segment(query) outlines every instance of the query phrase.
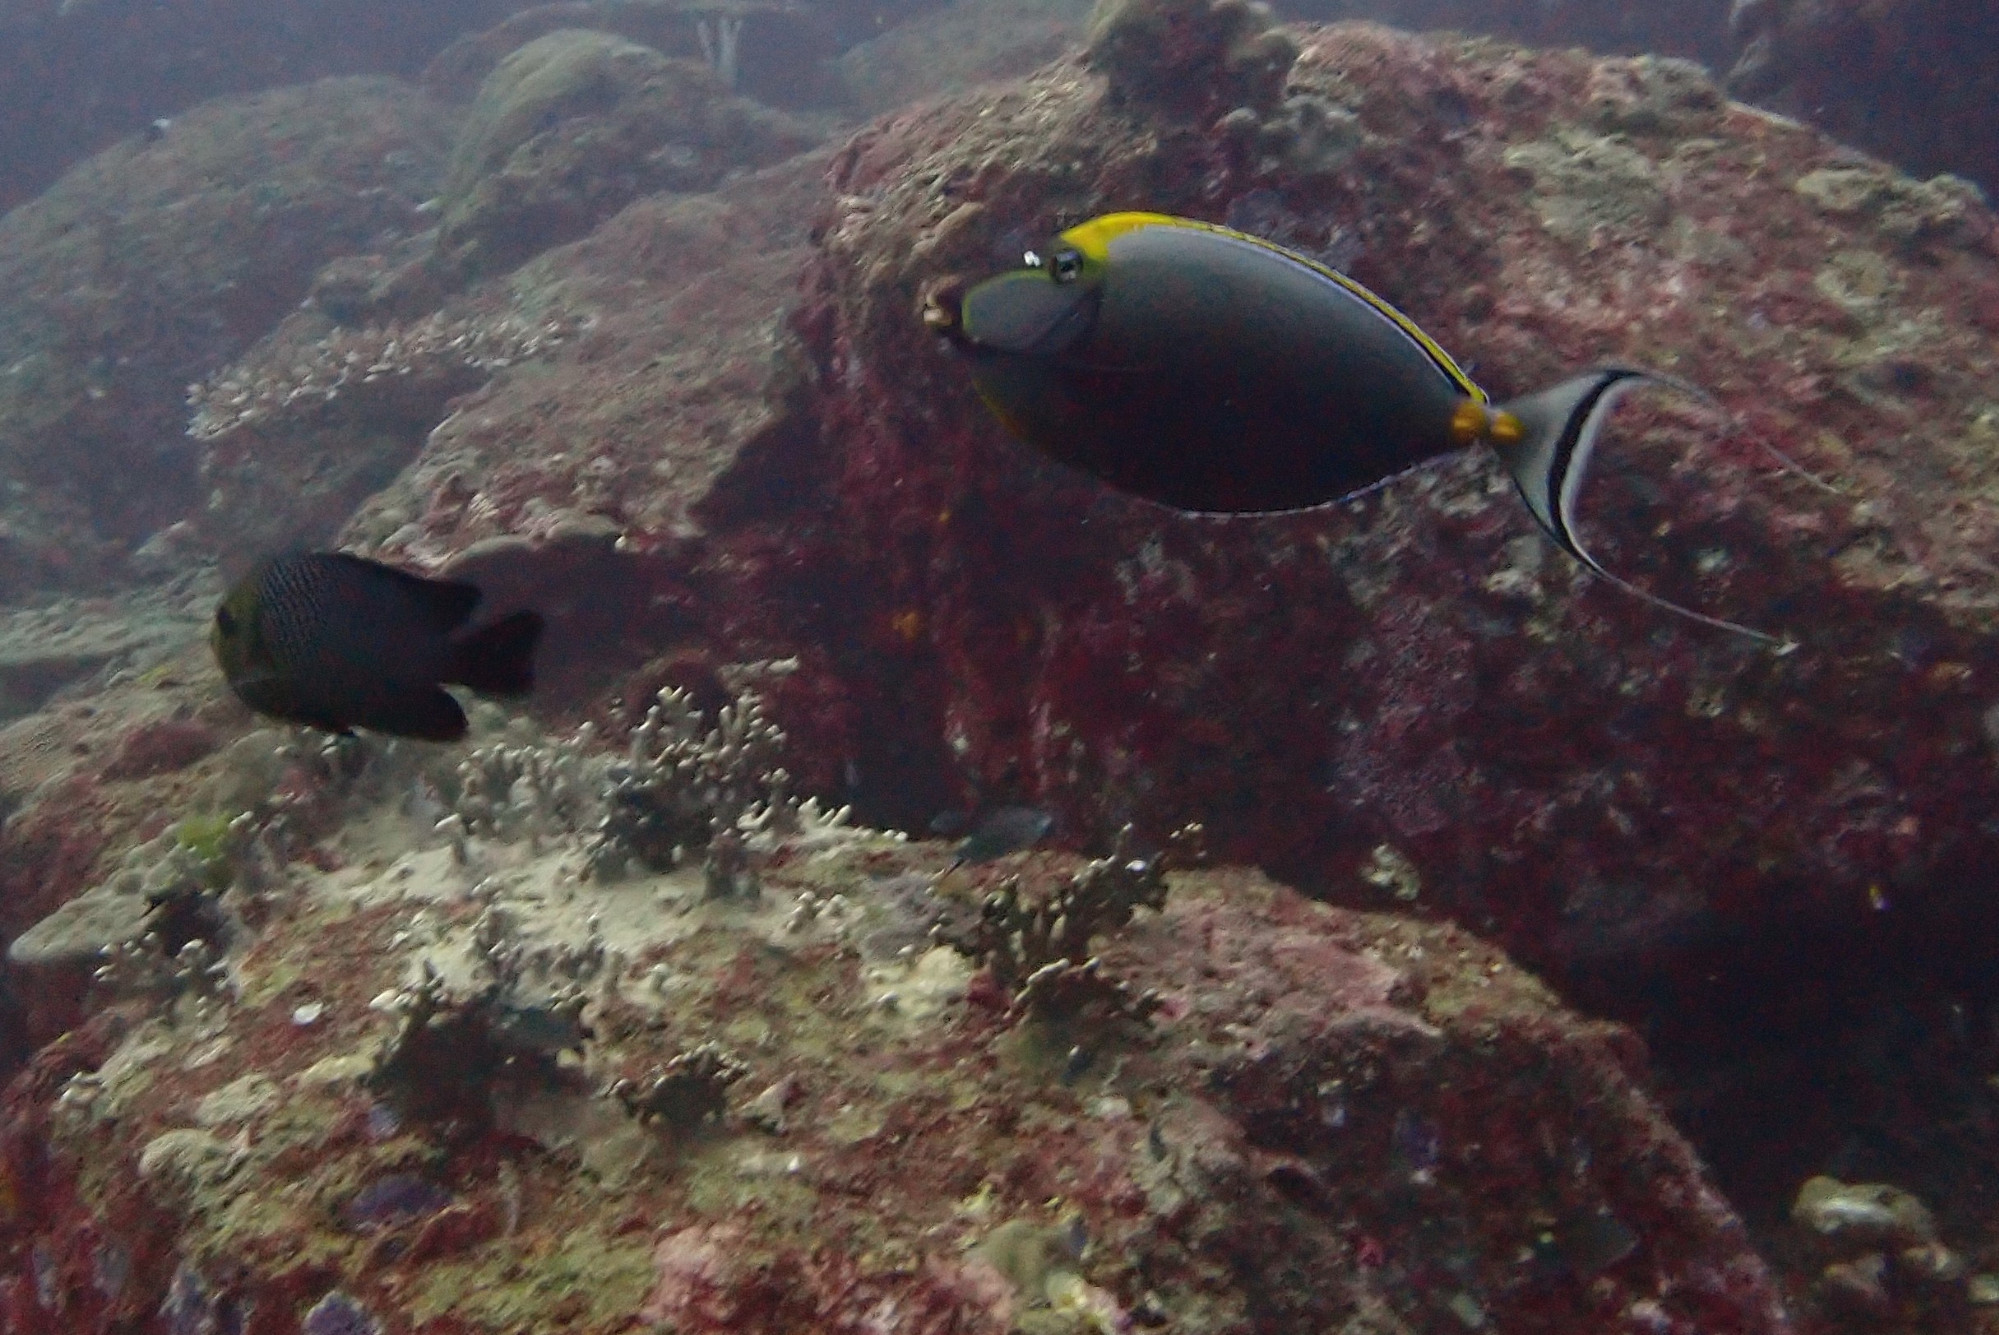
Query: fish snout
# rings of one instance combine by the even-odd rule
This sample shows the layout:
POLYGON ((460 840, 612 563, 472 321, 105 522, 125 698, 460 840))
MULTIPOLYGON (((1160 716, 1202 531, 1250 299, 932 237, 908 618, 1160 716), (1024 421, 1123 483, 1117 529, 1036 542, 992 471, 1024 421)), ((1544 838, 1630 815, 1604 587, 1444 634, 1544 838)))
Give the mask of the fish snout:
POLYGON ((962 326, 962 307, 967 287, 964 279, 956 275, 933 281, 926 289, 923 297, 921 314, 924 325, 933 332, 945 337, 955 344, 962 345, 967 341, 962 326))

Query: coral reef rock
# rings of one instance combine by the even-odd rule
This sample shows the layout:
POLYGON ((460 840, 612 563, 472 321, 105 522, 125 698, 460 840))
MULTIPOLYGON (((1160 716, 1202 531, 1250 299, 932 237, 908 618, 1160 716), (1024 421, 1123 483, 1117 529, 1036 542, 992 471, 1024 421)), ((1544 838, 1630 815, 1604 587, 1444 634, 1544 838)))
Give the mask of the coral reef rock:
POLYGON ((369 853, 412 815, 388 795, 304 859, 272 869, 264 915, 207 967, 227 982, 201 995, 158 991, 110 1010, 42 1052, 10 1087, 3 1126, 0 1317, 18 1335, 148 1330, 619 1331, 650 1323, 680 1332, 1195 1331, 1695 1329, 1760 1335, 1788 1329, 1771 1277, 1690 1151, 1643 1093, 1641 1046, 1620 1026, 1577 1020, 1529 977, 1461 930, 1324 907, 1242 870, 1135 878, 1125 911, 1098 919, 1091 967, 1157 999, 1146 1014, 1020 1011, 1001 979, 923 935, 1006 880, 1049 902, 1121 882, 1122 866, 1039 852, 951 870, 949 849, 836 824, 806 809, 787 830, 743 828, 765 890, 757 901, 715 898, 694 866, 601 879, 565 805, 581 772, 552 762, 589 738, 537 753, 539 781, 513 791, 539 820, 421 839, 415 851, 369 853))
MULTIPOLYGON (((1843 1046, 1884 994, 1942 1033, 1955 1005, 1983 1014, 1998 783, 1988 739, 1999 605, 1986 554, 1999 539, 1993 217, 1961 182, 1912 180, 1726 98, 1690 63, 1417 38, 1366 25, 1273 30, 1248 6, 1176 5, 1101 14, 1091 50, 1014 85, 884 118, 831 158, 807 155, 696 196, 648 197, 474 298, 473 324, 562 331, 560 340, 447 406, 400 473, 350 520, 343 541, 426 570, 461 561, 551 614, 546 700, 649 699, 668 660, 797 658, 768 696, 801 785, 908 829, 976 802, 1031 802, 1077 841, 1202 821, 1218 858, 1261 865, 1316 892, 1452 918, 1495 939, 1589 1004, 1642 1023, 1669 1069, 1726 1070, 1729 1095, 1694 1110, 1703 1145, 1775 1207, 1870 1106, 1843 1046), (1411 314, 1501 395, 1532 389, 1592 361, 1633 360, 1703 385, 1723 408, 1642 399, 1619 412, 1582 505, 1589 540, 1613 567, 1679 601, 1795 637, 1787 657, 1675 619, 1592 581, 1548 550, 1489 459, 1448 459, 1353 503, 1297 516, 1218 522, 1141 506, 1046 464, 1002 435, 918 316, 932 286, 1006 266, 1061 225, 1119 206, 1227 220, 1338 262, 1411 314), (1212 88, 1156 97, 1124 56, 1161 37, 1212 88), (775 318, 804 269, 788 328, 775 318)), ((344 354, 306 366, 302 384, 330 383, 344 354)))
POLYGON ((705 62, 735 91, 769 105, 791 108, 821 107, 840 100, 838 83, 829 76, 828 64, 837 54, 842 40, 826 7, 735 0, 731 3, 685 7, 674 3, 631 4, 624 0, 562 0, 521 10, 490 29, 459 39, 436 56, 423 72, 422 83, 429 90, 450 100, 470 102, 482 81, 509 54, 532 41, 561 30, 589 30, 616 35, 671 57, 705 62))
POLYGON ((845 101, 869 116, 900 109, 920 100, 961 91, 982 81, 1024 76, 1079 43, 1090 11, 1088 0, 968 0, 920 15, 842 53, 834 66, 845 101))
MULTIPOLYGON (((972 792, 1048 807, 1071 836, 1198 818, 1216 852, 1344 897, 1362 884, 1488 933, 1594 1005, 1641 1020, 1669 1060, 1726 1066, 1744 1094, 1703 1141, 1729 1166, 1794 1184, 1841 1135, 1844 1041, 1887 993, 1941 1031, 1953 998, 1982 1014, 1991 980, 1979 945, 1994 927, 1998 784, 1986 723, 1999 653, 1999 496, 1994 219, 1963 183, 1914 181, 1725 97, 1688 62, 1519 51, 1347 25, 1288 33, 1300 49, 1278 101, 1187 122, 1195 91, 1159 113, 1076 63, 1056 64, 1017 87, 877 122, 841 152, 796 328, 809 366, 804 412, 827 459, 779 540, 796 566, 862 600, 836 624, 857 718, 894 722, 849 734, 843 795, 875 818, 917 825, 972 792), (1165 514, 1052 467, 1003 435, 918 315, 928 291, 1006 266, 1063 225, 1120 207, 1231 221, 1341 264, 1412 316, 1501 395, 1531 390, 1590 362, 1630 361, 1671 371, 1713 392, 1722 412, 1656 403, 1620 411, 1583 500, 1590 538, 1611 565, 1678 600, 1797 638, 1788 657, 1672 619, 1591 580, 1547 549, 1491 459, 1465 455, 1346 504, 1295 516, 1229 521, 1165 514)), ((1225 51, 1239 29, 1213 18, 1201 31, 1139 20, 1134 40, 1178 32, 1186 50, 1225 51)))
POLYGON ((0 46, 10 57, 0 68, 0 212, 13 208, 52 182, 65 168, 127 135, 170 128, 183 112, 205 101, 333 76, 366 74, 415 75, 427 59, 461 33, 475 32, 522 6, 519 0, 432 0, 418 8, 372 0, 192 0, 164 5, 111 0, 0 0, 0 46))
POLYGON ((484 80, 461 135, 442 194, 440 253, 446 263, 466 272, 499 272, 550 246, 580 236, 635 197, 661 191, 705 191, 731 170, 765 165, 807 148, 815 136, 785 116, 732 94, 723 72, 697 61, 678 60, 602 32, 566 28, 536 39, 505 57, 484 80))
POLYGON ((418 207, 438 186, 448 145, 449 118, 415 90, 391 80, 335 80, 210 103, 182 117, 157 141, 128 140, 81 164, 46 192, 0 218, 0 404, 0 596, 12 601, 31 585, 79 583, 120 572, 119 559, 194 508, 197 481, 193 453, 184 439, 186 386, 243 350, 305 296, 311 275, 331 257, 422 227, 418 207))
POLYGON ((1446 29, 1499 36, 1525 44, 1552 47, 1579 45, 1604 54, 1658 53, 1700 59, 1712 65, 1725 64, 1728 0, 1685 0, 1667 6, 1640 0, 1285 0, 1274 7, 1287 19, 1363 19, 1415 30, 1446 29))
MULTIPOLYGON (((1603 1014, 1636 1022, 1715 1174, 1776 1230, 1799 1183, 1826 1172, 1890 1183, 1932 1212, 1933 1235, 1797 1233, 1793 1292, 1853 1322, 1915 1315, 1947 1330, 1994 1289, 1982 1175, 1999 887, 1999 583, 1999 268, 1992 214, 1961 180, 1914 180, 1724 95, 1691 63, 1415 37, 1368 24, 1280 28, 1250 4, 1128 0, 1099 14, 1081 51, 1010 84, 888 115, 847 142, 682 193, 590 206, 533 244, 591 230, 445 302, 411 295, 426 242, 405 217, 442 175, 440 142, 348 125, 369 163, 322 167, 322 183, 408 166, 355 236, 224 304, 148 410, 195 391, 219 534, 252 546, 279 517, 550 617, 536 716, 594 728, 548 744, 528 721, 480 710, 470 754, 254 732, 193 643, 86 662, 0 734, 0 924, 13 940, 91 886, 149 900, 27 941, 12 969, 76 974, 0 1037, 47 1044, 18 1067, 4 1122, 0 1323, 14 1329, 612 1330, 638 1319, 696 1330, 1510 1330, 1781 1331, 1786 1319, 1741 1225, 1645 1096, 1633 1032, 1566 1014, 1511 959, 1603 1014), (1339 264, 1408 312, 1502 396, 1614 359, 1684 376, 1715 400, 1640 398, 1619 411, 1582 504, 1587 539, 1611 567, 1667 597, 1791 637, 1781 657, 1598 584, 1551 552, 1489 458, 1455 457, 1319 512, 1228 522, 1161 512, 1067 474, 1006 439, 920 316, 936 288, 1008 266, 1060 227, 1117 207, 1228 221, 1339 264), (1070 848, 1156 849, 1197 821, 1213 854, 1341 904, 1318 908, 1248 872, 1091 871, 1043 848, 970 864, 793 805, 803 792, 853 806, 866 826, 922 829, 937 812, 1034 806, 1070 848), (785 734, 784 782, 731 789, 728 728, 675 730, 750 685, 763 699, 736 727, 785 734), (309 477, 340 429, 361 438, 348 475, 309 477), (315 307, 219 371, 310 289, 315 307)), ((533 130, 496 135, 463 181, 533 178, 533 130)), ((149 569, 186 565, 176 527, 142 549, 149 569)))

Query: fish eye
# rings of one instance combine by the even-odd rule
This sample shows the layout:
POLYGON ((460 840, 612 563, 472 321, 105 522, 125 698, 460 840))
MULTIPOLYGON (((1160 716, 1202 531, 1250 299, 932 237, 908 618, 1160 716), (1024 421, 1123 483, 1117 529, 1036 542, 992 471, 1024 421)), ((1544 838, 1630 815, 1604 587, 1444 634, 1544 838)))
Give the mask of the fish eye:
POLYGON ((236 630, 235 618, 226 607, 218 608, 216 615, 216 624, 219 631, 225 635, 233 635, 236 630))
POLYGON ((1083 261, 1079 252, 1073 249, 1064 249, 1053 256, 1050 268, 1055 281, 1059 283, 1073 282, 1081 274, 1083 261))

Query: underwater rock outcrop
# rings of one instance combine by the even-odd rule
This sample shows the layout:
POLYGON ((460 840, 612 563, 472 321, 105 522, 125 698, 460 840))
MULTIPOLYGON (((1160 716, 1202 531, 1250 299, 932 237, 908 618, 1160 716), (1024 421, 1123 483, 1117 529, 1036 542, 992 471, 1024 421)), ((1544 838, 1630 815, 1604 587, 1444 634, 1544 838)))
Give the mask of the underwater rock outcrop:
POLYGON ((707 63, 730 89, 769 105, 791 108, 824 106, 841 100, 827 67, 845 40, 837 33, 838 17, 825 6, 804 7, 781 0, 735 0, 714 4, 628 3, 623 0, 558 0, 521 9, 491 28, 455 41, 426 66, 421 80, 426 89, 448 100, 469 102, 499 62, 530 42, 561 30, 589 30, 624 38, 671 57, 707 63))
MULTIPOLYGON (((1298 58, 1282 75, 1154 102, 1073 59, 1017 87, 883 119, 833 158, 831 202, 806 158, 692 199, 644 201, 521 273, 510 301, 588 330, 459 404, 392 485, 363 505, 345 540, 427 569, 498 543, 599 542, 589 580, 541 585, 589 628, 546 657, 591 691, 676 646, 723 657, 799 657, 769 704, 794 741, 801 785, 915 829, 939 809, 1018 801, 1050 808, 1071 839, 1201 819, 1218 859, 1261 864, 1328 896, 1450 917, 1494 937, 1588 1001, 1643 1022, 1672 1061, 1719 1062, 1748 1082, 1705 1144, 1786 1196, 1850 1115, 1839 1092, 1799 1113, 1791 1081, 1841 1091, 1839 1035, 1865 1023, 1883 988, 1937 1024, 1979 999, 1998 776, 1987 739, 1999 598, 1983 555, 1997 535, 1991 342, 1999 302, 1990 213, 1961 182, 1912 180, 1727 99, 1692 64, 1440 42, 1354 25, 1270 33, 1298 58), (1621 414, 1583 504, 1591 541, 1611 564, 1682 602, 1798 638, 1789 657, 1680 623, 1588 580, 1542 545, 1499 472, 1474 456, 1441 463, 1345 507, 1231 523, 1167 515, 1053 469, 1000 434, 917 314, 930 284, 1008 266, 1057 225, 1115 207, 1155 207, 1229 222, 1340 263, 1407 311, 1504 394, 1613 358, 1664 368, 1712 390, 1734 420, 1692 406, 1636 403, 1621 414), (805 290, 785 337, 771 318, 804 263, 805 290), (1733 1023, 1746 1010, 1782 1018, 1764 1031, 1733 1023)), ((1197 7, 1173 41, 1189 72, 1259 34, 1234 7, 1197 7)))
POLYGON ((457 35, 482 29, 523 6, 520 0, 435 0, 417 8, 368 0, 194 0, 166 5, 120 0, 7 0, 0 4, 0 45, 11 57, 0 67, 0 213, 17 206, 50 184, 68 167, 122 138, 172 120, 202 102, 330 77, 372 74, 409 77, 457 35))
MULTIPOLYGON (((1641 1091, 1643 1049, 1619 1026, 1577 1020, 1526 974, 1460 930, 1314 905, 1250 872, 1167 872, 1038 852, 952 869, 949 850, 801 814, 788 829, 740 827, 764 888, 758 901, 715 898, 695 865, 598 878, 561 782, 515 789, 523 820, 452 829, 406 804, 395 753, 367 748, 376 796, 309 854, 269 866, 257 919, 202 962, 215 987, 142 991, 44 1049, 11 1085, 0 1135, 0 1323, 20 1335, 148 1330, 612 1331, 933 1333, 1019 1330, 1249 1332, 1678 1329, 1769 1335, 1789 1330, 1772 1278, 1688 1148, 1641 1091), (1003 885, 1015 899, 1065 905, 1123 897, 1081 932, 1091 973, 1152 1000, 1142 1012, 1021 1005, 1035 979, 1004 976, 929 938, 1003 885)), ((517 747, 590 758, 589 738, 517 747)))
MULTIPOLYGON (((1980 1257, 1958 1151, 1987 1099, 1999 607, 1999 324, 1993 217, 1950 178, 1917 182, 1727 99, 1694 66, 1527 51, 1354 26, 1271 30, 1243 6, 1186 5, 1174 68, 1221 72, 1209 88, 1147 96, 1103 43, 1003 90, 885 118, 836 152, 727 183, 710 197, 646 199, 541 257, 466 315, 482 329, 563 330, 447 413, 388 487, 369 497, 342 536, 386 558, 511 572, 551 613, 550 672, 537 708, 632 722, 666 681, 704 665, 796 657, 767 696, 799 789, 919 829, 937 811, 1032 803, 1066 842, 1103 849, 1129 824, 1138 848, 1198 819, 1221 863, 1259 863, 1344 908, 1317 910, 1235 871, 1190 878, 1087 960, 1042 960, 1098 1000, 1117 1050, 1072 1040, 1038 1049, 1031 1026, 1068 1021, 927 949, 939 853, 861 835, 757 867, 761 896, 714 896, 692 867, 571 886, 534 852, 465 828, 410 857, 327 841, 327 763, 257 771, 300 820, 302 893, 231 963, 242 986, 172 1027, 126 1005, 46 1047, 9 1097, 16 1198, 49 1201, 49 1231, 13 1216, 9 1309, 29 1331, 166 1312, 231 1322, 254 1288, 268 1310, 388 1324, 469 1304, 492 1325, 621 1319, 838 1329, 893 1298, 914 1329, 975 1328, 1029 1309, 1075 1326, 1781 1329, 1770 1281, 1684 1148, 1631 1090, 1626 1031, 1553 1010, 1468 928, 1647 1036, 1682 1117, 1751 1204, 1788 1201, 1846 1145, 1897 1160, 1834 1170, 1917 1194, 1980 1257), (1131 503, 1006 440, 920 320, 937 282, 1008 267, 1055 228, 1111 208, 1147 207, 1229 222, 1341 264, 1422 323, 1503 394, 1600 359, 1661 367, 1712 390, 1733 419, 1693 405, 1637 402, 1620 415, 1584 504, 1590 539, 1612 566, 1678 600, 1789 634, 1791 655, 1672 622, 1550 553, 1487 461, 1452 460, 1314 514, 1223 524, 1131 503), (419 1128, 363 1104, 367 1073, 413 1013, 412 954, 441 942, 533 957, 560 984, 611 981, 602 1007, 485 989, 433 997, 420 1032, 526 1032, 531 1060, 496 1040, 479 1048, 493 1079, 419 1128), (1187 1123, 1133 1121, 1072 1091, 1149 1071, 1202 1109, 1187 1123), (910 1214, 952 1245, 934 1252, 872 1208, 911 1166, 910 1214), (1341 1101, 1347 1067, 1372 1065, 1396 1097, 1363 1113, 1341 1101), (105 1221, 132 1202, 149 1236, 177 1246, 97 1248, 105 1221), (689 928, 635 977, 615 935, 689 928), (508 1161, 488 1134, 525 1137, 557 1157, 508 1161), (856 1003, 880 933, 895 970, 856 1003), (546 1290, 505 1276, 516 1236, 546 1290), (1949 1093, 1913 1113, 1894 1096, 1906 1082, 1949 1093), (1367 916, 1362 908, 1456 920, 1462 929, 1367 916), (419 919, 405 883, 445 888, 419 919), (299 1180, 302 1220, 266 1182, 299 1180), (222 1273, 215 1254, 249 1255, 249 1276, 222 1273)), ((109 683, 2 736, 4 911, 23 928, 213 793, 248 722, 193 680, 109 683)), ((435 776, 398 771, 405 814, 439 814, 435 776)))
POLYGON ((641 194, 707 190, 727 173, 766 165, 808 148, 817 136, 788 117, 733 94, 724 70, 700 62, 672 59, 648 47, 593 30, 563 29, 533 40, 503 58, 485 80, 468 113, 441 196, 439 258, 446 266, 466 274, 503 272, 532 255, 584 233, 641 194))
POLYGON ((130 140, 80 165, 49 190, 0 218, 0 439, 0 597, 18 601, 30 588, 85 585, 122 571, 122 559, 157 529, 189 516, 198 494, 194 458, 183 437, 186 385, 239 353, 305 296, 312 273, 334 255, 424 227, 417 208, 438 187, 448 146, 448 116, 410 87, 386 80, 340 80, 211 103, 180 118, 156 141, 130 140))
POLYGON ((858 803, 916 824, 907 786, 943 772, 983 799, 1045 804, 1069 832, 1198 817, 1220 859, 1254 861, 1347 901, 1404 902, 1489 932, 1590 1002, 1642 1021, 1674 1061, 1727 1064, 1740 1101, 1712 1111, 1710 1148, 1761 1183, 1836 1142, 1849 1093, 1840 1041, 1883 997, 1947 1027, 1946 995, 1982 1008, 1994 861, 1991 675, 1999 652, 1999 592, 1985 555, 1999 528, 1994 478, 1993 218, 1963 182, 1912 180, 1727 99, 1691 64, 1462 46, 1347 25, 1304 33, 1280 102, 1188 124, 1113 95, 1078 64, 1057 64, 1011 92, 881 121, 840 156, 797 328, 811 367, 809 407, 831 457, 818 562, 862 572, 854 652, 892 668, 912 740, 898 755, 857 734, 858 803), (1593 540, 1662 593, 1800 640, 1787 658, 1680 624, 1588 580, 1544 547, 1497 470, 1475 456, 1427 469, 1351 504, 1299 516, 1225 521, 1168 515, 1051 468, 1001 434, 916 316, 931 285, 993 272, 1067 223, 1115 208, 1156 209, 1231 223, 1339 263, 1414 317, 1502 395, 1602 360, 1666 368, 1716 393, 1728 416, 1655 406, 1622 415, 1583 504, 1593 540), (929 772, 909 763, 921 730, 938 740, 929 772), (1788 1080, 1837 1093, 1799 1108, 1788 1080))
POLYGON ((1549 47, 1580 45, 1598 53, 1623 55, 1644 52, 1698 59, 1715 66, 1725 62, 1725 30, 1729 0, 1687 0, 1666 6, 1635 0, 1285 0, 1276 7, 1285 18, 1317 20, 1362 19, 1420 31, 1443 29, 1493 35, 1524 44, 1549 47))

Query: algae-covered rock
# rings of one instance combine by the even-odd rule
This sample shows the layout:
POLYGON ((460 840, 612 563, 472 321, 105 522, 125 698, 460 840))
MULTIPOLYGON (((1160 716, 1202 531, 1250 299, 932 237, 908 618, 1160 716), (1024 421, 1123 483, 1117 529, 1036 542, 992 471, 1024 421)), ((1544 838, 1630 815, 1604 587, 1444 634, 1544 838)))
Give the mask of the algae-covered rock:
MULTIPOLYGON (((636 4, 626 0, 555 0, 520 9, 489 29, 458 39, 425 67, 421 82, 428 91, 453 102, 470 103, 482 82, 507 55, 535 39, 563 29, 589 29, 633 41, 667 55, 714 64, 736 91, 769 105, 787 108, 820 108, 838 100, 839 85, 828 66, 854 38, 838 14, 818 5, 808 9, 784 0, 707 0, 695 7, 664 0, 636 4)), ((879 31, 879 9, 857 28, 864 37, 879 31)))
POLYGON ((1916 1196, 1897 1187, 1878 1183, 1847 1184, 1829 1176, 1815 1176, 1802 1184, 1791 1213, 1795 1222, 1823 1237, 1856 1240, 1868 1244, 1890 1244, 1904 1247, 1936 1241, 1936 1226, 1930 1211, 1916 1196))
POLYGON ((1286 76, 1298 54, 1297 42, 1274 27, 1269 8, 1246 0, 1102 0, 1092 17, 1088 53, 1089 65, 1107 76, 1114 98, 1183 117, 1241 106, 1267 112, 1280 100, 1286 76))
POLYGON ((432 4, 385 4, 380 0, 178 0, 171 4, 85 0, 0 0, 0 149, 0 214, 25 202, 79 160, 159 120, 175 121, 210 100, 337 76, 361 74, 413 76, 447 43, 524 7, 530 0, 449 0, 432 4))
POLYGON ((918 99, 958 92, 981 81, 1023 75, 1057 57, 1076 42, 1091 9, 1086 0, 969 0, 918 16, 844 52, 833 65, 848 104, 866 115, 888 112, 918 99))
POLYGON ((1657 166, 1618 136, 1598 136, 1577 128, 1568 128, 1549 138, 1505 149, 1504 164, 1533 180, 1530 197, 1547 231, 1564 242, 1584 244, 1596 233, 1650 233, 1665 222, 1670 213, 1657 166))
POLYGON ((420 203, 437 190, 451 116, 436 103, 392 80, 344 79, 207 104, 180 117, 150 141, 127 140, 80 165, 42 195, 0 218, 0 411, 0 597, 37 584, 81 584, 117 571, 118 560, 162 528, 189 515, 199 491, 193 454, 183 443, 186 387, 259 337, 305 296, 313 273, 329 259, 421 228, 420 203))
POLYGON ((713 187, 732 169, 768 164, 806 148, 815 136, 793 119, 734 95, 714 69, 599 32, 565 28, 529 43, 502 60, 483 84, 453 158, 444 198, 440 254, 464 273, 501 271, 548 247, 581 235, 636 197, 660 191, 698 191, 713 187))
POLYGON ((30 967, 70 966, 87 963, 140 940, 151 926, 154 908, 169 902, 188 902, 227 883, 230 833, 228 822, 218 818, 189 821, 127 851, 118 870, 97 886, 65 902, 11 941, 6 956, 11 965, 30 967))
POLYGON ((142 670, 153 666, 202 633, 208 608, 209 586, 200 582, 197 587, 169 595, 154 587, 142 594, 114 599, 61 598, 0 613, 0 721, 31 713, 58 690, 96 672, 122 667, 142 670))
MULTIPOLYGON (((690 867, 578 882, 584 835, 547 825, 533 842, 481 832, 465 864, 440 849, 300 878, 240 961, 245 989, 202 1024, 143 1022, 68 1093, 17 1084, 0 1152, 47 1165, 53 1205, 0 1240, 39 1238, 65 1263, 103 1241, 154 1248, 131 1282, 131 1305, 156 1311, 176 1290, 167 1258, 229 1256, 231 1295, 264 1311, 290 1299, 301 1266, 357 1299, 383 1331, 431 1329, 446 1314, 485 1330, 613 1335, 652 1322, 689 1335, 985 1335, 1165 1329, 1221 1335, 1321 1335, 1366 1303, 1411 1335, 1457 1335, 1470 1312, 1504 1331, 1567 1331, 1634 1305, 1691 1329, 1784 1335, 1768 1270, 1635 1077, 1642 1059, 1626 1032, 1566 1014, 1543 987, 1459 930, 1313 905, 1247 871, 1173 873, 1165 899, 1093 934, 1093 967, 1163 1001, 1148 1015, 1013 1013, 992 971, 967 972, 934 1009, 905 1004, 937 961, 891 945, 906 928, 1019 883, 1038 903, 1065 903, 1116 866, 1047 852, 953 869, 948 847, 823 825, 770 845, 761 902, 713 900, 690 867), (492 1013, 508 988, 560 980, 590 1012, 590 1030, 559 1063, 475 1057, 445 1014, 492 1013), (721 1098, 680 1116, 624 1115, 621 1083, 726 1046, 781 1096, 783 1131, 721 1098), (397 1043, 421 1024, 432 1056, 407 1071, 437 1097, 426 1108, 392 1099, 349 1058, 363 1044, 397 1043), (290 1004, 306 994, 326 1003, 319 1023, 297 1025, 290 1004), (61 1116, 33 1116, 39 1098, 64 1100, 61 1116), (1389 1268, 1438 1283, 1386 1283, 1389 1268)), ((118 1303, 85 1290, 65 1330, 111 1330, 118 1303)), ((358 855, 357 824, 333 845, 358 855)))
POLYGON ((1827 166, 1807 172, 1798 179, 1793 188, 1829 216, 1870 221, 1885 238, 1898 245, 1912 246, 1925 242, 1964 243, 1978 238, 1986 224, 1981 190, 1969 181, 1945 173, 1923 182, 1874 166, 1827 166))
POLYGON ((141 938, 151 906, 140 889, 112 883, 74 898, 15 938, 8 946, 6 956, 10 965, 27 968, 85 964, 108 950, 141 938))
POLYGON ((141 1179, 167 1190, 192 1196, 200 1191, 223 1183, 241 1167, 245 1156, 243 1149, 207 1132, 188 1128, 165 1131, 147 1142, 138 1156, 138 1172, 141 1179))
POLYGON ((253 1121, 274 1107, 281 1098, 279 1087, 261 1072, 251 1072, 203 1096, 195 1108, 195 1119, 202 1127, 224 1127, 237 1123, 253 1121))

